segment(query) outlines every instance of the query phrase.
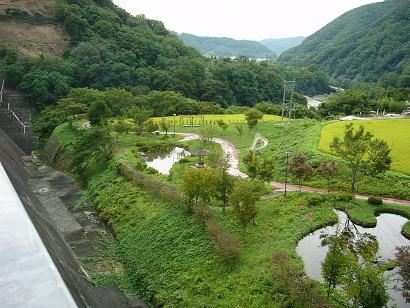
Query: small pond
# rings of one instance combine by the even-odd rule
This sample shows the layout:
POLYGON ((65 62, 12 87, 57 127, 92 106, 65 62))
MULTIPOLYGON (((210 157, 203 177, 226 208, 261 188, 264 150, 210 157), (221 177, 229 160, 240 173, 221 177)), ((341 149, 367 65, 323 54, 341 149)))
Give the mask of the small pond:
POLYGON ((147 166, 148 166, 156 170, 161 174, 165 175, 169 175, 171 169, 173 165, 183 158, 190 155, 190 153, 184 149, 179 147, 174 147, 171 152, 163 155, 160 155, 152 159, 150 159, 146 162, 147 166))
MULTIPOLYGON (((309 277, 322 282, 324 281, 321 274, 321 263, 325 258, 329 248, 321 246, 321 235, 328 234, 334 234, 337 228, 342 228, 348 218, 344 212, 335 210, 335 212, 338 216, 339 222, 335 225, 319 229, 300 240, 297 246, 296 250, 299 256, 303 259, 305 271, 309 277)), ((410 245, 410 240, 406 239, 401 233, 402 227, 407 221, 407 219, 398 215, 390 214, 381 214, 377 219, 377 225, 373 228, 365 228, 356 226, 360 233, 368 233, 376 236, 379 244, 379 249, 378 253, 381 261, 385 261, 394 259, 395 247, 400 246, 410 245)), ((388 277, 388 289, 389 294, 392 299, 388 304, 390 307, 397 304, 397 307, 410 307, 410 303, 406 303, 400 292, 394 290, 394 285, 400 285, 397 269, 385 272, 385 276, 388 277)))

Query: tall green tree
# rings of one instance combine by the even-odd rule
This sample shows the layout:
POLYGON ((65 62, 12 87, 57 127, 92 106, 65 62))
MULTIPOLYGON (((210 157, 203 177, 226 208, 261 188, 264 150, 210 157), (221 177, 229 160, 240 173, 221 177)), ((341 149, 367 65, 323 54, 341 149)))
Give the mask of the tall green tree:
POLYGON ((193 207, 198 205, 201 199, 204 202, 208 202, 214 194, 216 185, 217 177, 217 170, 210 168, 187 168, 184 172, 182 178, 182 189, 187 199, 188 210, 191 211, 193 207))
POLYGON ((150 117, 152 113, 151 110, 145 107, 133 107, 129 109, 128 108, 127 115, 133 119, 135 125, 135 129, 138 135, 141 135, 143 132, 145 127, 145 123, 147 122, 150 117))
POLYGON ((250 131, 257 126, 258 122, 263 118, 263 113, 256 109, 257 108, 252 108, 245 113, 245 116, 249 130, 249 133, 250 135, 250 131))
POLYGON ((345 159, 351 171, 351 191, 353 195, 355 192, 357 178, 360 171, 365 170, 368 172, 379 173, 383 172, 389 168, 391 164, 390 149, 388 145, 384 140, 376 139, 374 137, 370 132, 366 132, 363 125, 361 125, 358 130, 355 130, 353 124, 346 125, 343 139, 336 137, 334 139, 330 146, 332 152, 340 156, 345 159))
POLYGON ((106 119, 110 116, 110 111, 106 103, 102 100, 98 100, 94 102, 93 102, 88 109, 88 118, 92 126, 93 125, 100 125, 104 124, 106 119))
POLYGON ((253 181, 241 179, 236 181, 236 183, 230 196, 229 202, 233 209, 234 214, 238 220, 243 230, 243 234, 245 235, 249 224, 254 221, 258 213, 256 205, 257 201, 260 199, 261 195, 260 187, 253 181))

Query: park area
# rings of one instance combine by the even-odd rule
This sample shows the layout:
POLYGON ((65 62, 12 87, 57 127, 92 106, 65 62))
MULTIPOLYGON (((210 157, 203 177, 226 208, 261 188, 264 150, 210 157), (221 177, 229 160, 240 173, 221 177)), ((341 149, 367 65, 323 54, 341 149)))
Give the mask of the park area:
MULTIPOLYGON (((373 228, 381 215, 395 214, 394 218, 383 215, 382 219, 401 219, 394 230, 394 237, 399 238, 401 232, 408 234, 410 226, 406 219, 410 214, 410 207, 386 204, 379 206, 353 199, 352 195, 340 193, 322 194, 293 191, 286 195, 274 193, 269 181, 285 182, 287 154, 290 161, 298 153, 303 153, 314 171, 323 160, 334 160, 341 168, 332 180, 332 188, 338 192, 349 191, 349 170, 342 158, 320 151, 321 132, 329 123, 312 120, 281 121, 278 116, 269 121, 260 121, 251 130, 245 121, 237 123, 239 117, 233 114, 232 122, 222 118, 226 125, 220 125, 218 118, 207 118, 213 125, 178 125, 175 131, 187 134, 178 136, 135 131, 134 127, 120 133, 115 129, 119 123, 112 121, 102 129, 108 129, 113 147, 113 157, 104 162, 99 154, 80 155, 84 162, 83 178, 87 183, 86 198, 96 206, 102 219, 113 227, 117 236, 117 241, 106 241, 107 252, 99 257, 100 267, 90 275, 90 281, 98 287, 115 282, 127 296, 161 304, 167 307, 183 306, 188 307, 208 306, 231 307, 281 307, 285 306, 308 307, 330 307, 345 300, 339 291, 335 291, 327 298, 325 284, 309 273, 305 255, 298 248, 303 240, 309 240, 309 234, 326 226, 344 222, 334 210, 343 210, 355 224, 373 228), (217 140, 228 140, 239 152, 239 167, 246 175, 251 172, 244 160, 258 132, 269 142, 258 154, 271 158, 274 163, 263 166, 270 171, 268 179, 259 187, 261 181, 221 176, 223 168, 212 167, 213 152, 219 158, 223 149, 217 140), (240 198, 252 203, 253 215, 244 227, 236 207, 244 204, 240 198), (216 187, 223 179, 231 181, 230 200, 226 208, 216 187), (204 159, 206 166, 198 167, 200 159, 192 153, 203 150, 209 153, 204 159), (176 148, 193 154, 181 157, 171 155, 176 148), (156 166, 155 162, 170 165, 166 173, 156 166), (203 139, 187 138, 205 133, 213 135, 203 139), (106 270, 112 264, 118 264, 115 271, 106 270), (192 191, 199 191, 197 197, 190 195, 192 191)), ((358 192, 379 196, 388 196, 410 199, 410 176, 388 171, 379 177, 363 175, 357 185, 358 192)), ((83 139, 99 129, 85 127, 82 121, 75 125, 64 124, 56 129, 51 139, 59 139, 51 144, 58 145, 69 155, 75 155, 82 147, 88 150, 94 145, 83 139)), ((316 173, 303 179, 304 186, 327 187, 328 182, 316 173)), ((288 181, 297 184, 298 179, 289 172, 288 181)), ((389 220, 386 229, 396 220, 389 220)))

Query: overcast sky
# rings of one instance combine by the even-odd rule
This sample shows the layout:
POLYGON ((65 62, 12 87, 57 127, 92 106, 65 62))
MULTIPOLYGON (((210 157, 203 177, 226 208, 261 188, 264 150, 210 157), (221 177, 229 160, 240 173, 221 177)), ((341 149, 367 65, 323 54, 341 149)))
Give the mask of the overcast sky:
POLYGON ((340 15, 356 7, 366 4, 381 1, 373 0, 207 0, 201 1, 187 0, 114 0, 115 3, 134 15, 144 14, 149 18, 163 21, 167 29, 179 32, 184 32, 202 36, 231 37, 237 39, 247 39, 258 40, 266 38, 277 38, 297 36, 307 36, 315 32, 340 15))

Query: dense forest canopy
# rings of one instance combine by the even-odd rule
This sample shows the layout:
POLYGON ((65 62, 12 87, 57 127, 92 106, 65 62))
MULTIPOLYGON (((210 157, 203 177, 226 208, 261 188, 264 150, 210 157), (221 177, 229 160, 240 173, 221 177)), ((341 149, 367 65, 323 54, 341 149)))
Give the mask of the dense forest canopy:
POLYGON ((279 61, 286 64, 298 66, 315 65, 332 76, 342 80, 373 82, 378 82, 384 86, 393 86, 410 87, 410 2, 406 0, 387 0, 383 2, 366 5, 347 12, 304 40, 303 44, 285 52, 279 57, 279 61))
POLYGON ((241 57, 241 56, 254 59, 265 59, 274 60, 278 57, 276 54, 262 44, 256 41, 246 40, 235 40, 231 38, 221 37, 201 37, 186 33, 182 33, 180 36, 184 43, 197 49, 203 54, 208 56, 223 57, 241 57))
POLYGON ((55 22, 62 25, 71 38, 70 46, 65 52, 63 58, 53 57, 26 58, 4 46, 0 50, 0 57, 5 59, 1 71, 7 82, 22 89, 33 107, 40 109, 67 96, 71 88, 87 87, 102 90, 106 88, 123 88, 138 94, 146 94, 152 91, 174 91, 194 100, 214 102, 224 107, 234 104, 251 106, 260 101, 280 101, 282 97, 282 79, 299 78, 302 85, 312 91, 321 92, 328 90, 327 75, 314 70, 287 68, 281 65, 267 62, 257 63, 244 58, 235 61, 228 59, 206 59, 196 50, 183 44, 179 38, 167 31, 162 22, 148 19, 144 15, 132 16, 122 9, 114 5, 111 0, 68 0, 56 2, 55 11, 55 22))

